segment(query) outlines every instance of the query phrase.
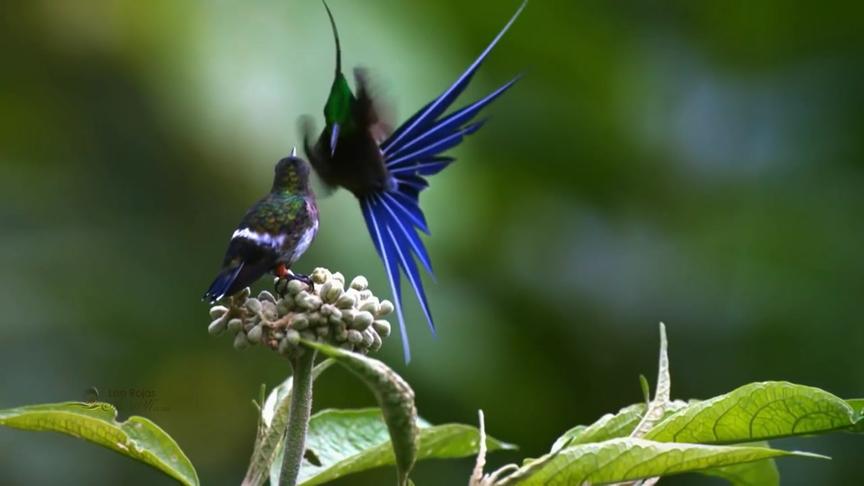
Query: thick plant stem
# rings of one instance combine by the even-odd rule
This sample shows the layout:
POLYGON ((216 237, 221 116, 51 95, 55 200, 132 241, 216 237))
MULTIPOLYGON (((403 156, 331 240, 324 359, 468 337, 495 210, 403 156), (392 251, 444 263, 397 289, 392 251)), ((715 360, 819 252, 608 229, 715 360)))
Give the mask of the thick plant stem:
POLYGON ((301 464, 305 450, 305 440, 311 411, 312 399, 312 372, 316 351, 307 348, 301 356, 292 360, 293 372, 293 386, 291 396, 291 404, 286 432, 284 453, 279 483, 283 486, 296 486, 301 464))

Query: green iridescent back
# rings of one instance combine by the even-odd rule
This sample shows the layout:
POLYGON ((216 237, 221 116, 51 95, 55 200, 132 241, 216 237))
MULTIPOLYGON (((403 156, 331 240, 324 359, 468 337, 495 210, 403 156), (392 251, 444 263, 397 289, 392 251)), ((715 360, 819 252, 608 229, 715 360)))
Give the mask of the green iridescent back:
POLYGON ((293 195, 282 193, 271 193, 253 205, 244 217, 239 227, 248 229, 256 233, 270 235, 274 237, 284 237, 280 244, 282 250, 289 250, 294 249, 307 233, 314 228, 317 220, 317 209, 314 203, 299 195, 293 195))

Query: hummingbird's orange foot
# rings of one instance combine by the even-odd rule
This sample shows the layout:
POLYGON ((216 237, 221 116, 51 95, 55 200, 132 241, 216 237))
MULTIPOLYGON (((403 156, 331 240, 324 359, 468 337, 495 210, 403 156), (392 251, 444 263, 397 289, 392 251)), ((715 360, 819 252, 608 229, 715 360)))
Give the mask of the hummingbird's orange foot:
POLYGON ((274 285, 275 289, 280 296, 283 298, 287 290, 287 282, 293 280, 297 280, 307 285, 310 291, 314 291, 314 284, 311 278, 307 275, 292 273, 284 263, 279 263, 274 270, 274 273, 278 279, 274 285))
POLYGON ((274 274, 281 279, 289 279, 292 274, 285 263, 279 263, 274 270, 274 274))

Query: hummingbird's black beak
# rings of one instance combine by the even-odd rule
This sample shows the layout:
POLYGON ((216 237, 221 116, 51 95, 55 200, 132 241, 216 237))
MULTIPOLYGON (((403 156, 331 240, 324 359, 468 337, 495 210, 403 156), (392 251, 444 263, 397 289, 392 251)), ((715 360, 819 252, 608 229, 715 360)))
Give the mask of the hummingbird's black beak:
POLYGON ((335 155, 336 148, 340 131, 340 126, 338 123, 334 123, 331 130, 330 143, 331 157, 335 155))

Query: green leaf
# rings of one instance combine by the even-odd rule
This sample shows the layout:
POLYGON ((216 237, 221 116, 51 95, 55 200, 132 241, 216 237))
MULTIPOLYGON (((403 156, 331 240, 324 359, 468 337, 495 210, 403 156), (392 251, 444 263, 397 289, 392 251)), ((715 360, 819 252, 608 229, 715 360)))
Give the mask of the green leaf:
POLYGON ((847 431, 855 433, 860 433, 864 432, 864 399, 851 399, 845 401, 851 406, 855 413, 855 425, 847 431))
POLYGON ((632 438, 620 438, 603 442, 570 446, 522 468, 499 484, 506 485, 544 485, 599 484, 621 482, 697 471, 784 456, 824 457, 811 454, 748 446, 718 446, 676 443, 664 443, 632 438))
POLYGON ((317 350, 342 365, 362 380, 373 393, 382 411, 384 420, 388 429, 394 454, 399 485, 405 485, 416 460, 418 431, 416 410, 413 391, 405 380, 382 362, 363 355, 327 345, 303 340, 303 344, 317 350))
POLYGON ((671 401, 671 378, 669 366, 668 349, 668 342, 665 328, 665 324, 661 322, 659 325, 660 337, 660 349, 658 365, 658 377, 654 400, 649 402, 640 422, 630 434, 632 437, 641 438, 655 425, 664 418, 667 408, 671 401))
POLYGON ((743 386, 727 394, 693 404, 665 419, 646 434, 646 439, 662 442, 711 443, 732 443, 747 442, 799 435, 826 432, 850 427, 855 424, 856 414, 850 405, 832 394, 816 388, 782 382, 760 382, 743 386))
POLYGON ((650 386, 648 380, 646 376, 640 373, 639 378, 640 386, 643 396, 643 400, 646 405, 650 403, 651 399, 650 398, 650 386))
POLYGON ((133 416, 123 422, 116 421, 117 411, 112 404, 98 402, 94 403, 64 402, 62 403, 33 405, 3 410, 0 410, 0 425, 31 431, 53 431, 80 438, 99 445, 154 467, 185 485, 198 485, 199 481, 194 467, 175 441, 164 431, 148 419, 138 416, 133 416))
MULTIPOLYGON (((261 410, 261 422, 248 469, 243 482, 243 486, 262 485, 273 464, 277 462, 277 468, 281 473, 280 464, 276 459, 282 457, 283 441, 285 435, 290 407, 290 398, 293 385, 293 377, 289 377, 282 383, 273 389, 264 401, 261 410)), ((328 359, 315 366, 312 372, 313 380, 329 368, 335 361, 328 359)), ((278 485, 278 474, 277 481, 273 483, 278 485)))
MULTIPOLYGON (((763 460, 711 469, 700 472, 705 475, 719 477, 727 480, 734 486, 780 486, 780 476, 774 459, 763 460)), ((761 447, 769 447, 768 442, 759 442, 746 445, 761 447)))
MULTIPOLYGON (((311 419, 306 441, 307 453, 300 472, 299 484, 306 486, 321 484, 354 473, 382 466, 395 464, 395 458, 381 410, 377 408, 351 410, 324 410, 314 415, 311 419)), ((431 425, 421 419, 418 423, 419 433, 417 460, 467 457, 476 454, 479 448, 479 431, 475 427, 459 424, 431 425)), ((512 445, 487 436, 487 446, 489 450, 514 449, 512 445)))
MULTIPOLYGON (((589 426, 579 425, 569 430, 556 440, 552 447, 551 452, 559 450, 569 445, 573 445, 604 441, 611 439, 629 436, 640 422, 647 406, 643 403, 639 403, 623 408, 616 414, 606 414, 589 426)), ((668 403, 666 413, 670 415, 688 406, 686 402, 676 400, 668 403)))
POLYGON ((557 439, 551 449, 551 453, 568 446, 594 442, 599 442, 610 439, 629 436, 639 423, 646 409, 646 405, 641 403, 622 408, 617 414, 605 414, 589 426, 579 425, 567 431, 557 439))

